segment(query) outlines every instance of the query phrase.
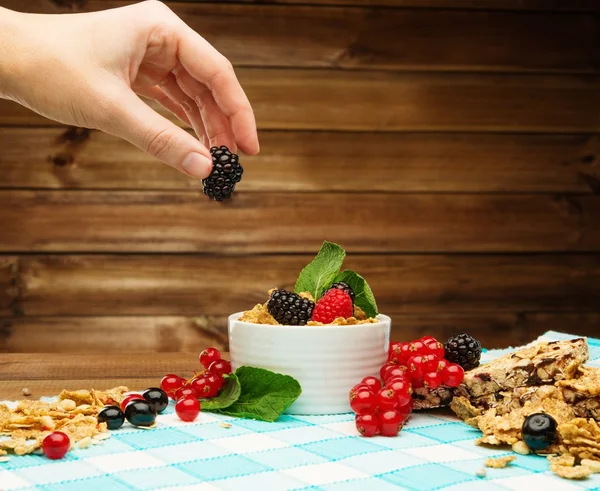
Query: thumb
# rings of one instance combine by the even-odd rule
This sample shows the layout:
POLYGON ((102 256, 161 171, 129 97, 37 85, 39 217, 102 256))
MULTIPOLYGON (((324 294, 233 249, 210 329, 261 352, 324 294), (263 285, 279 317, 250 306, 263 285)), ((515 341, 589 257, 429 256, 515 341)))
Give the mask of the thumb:
POLYGON ((181 128, 159 114, 142 101, 133 91, 128 91, 118 102, 115 117, 108 121, 107 128, 99 128, 104 131, 128 141, 149 154, 189 176, 202 179, 208 177, 212 169, 212 159, 207 148, 198 140, 181 128))

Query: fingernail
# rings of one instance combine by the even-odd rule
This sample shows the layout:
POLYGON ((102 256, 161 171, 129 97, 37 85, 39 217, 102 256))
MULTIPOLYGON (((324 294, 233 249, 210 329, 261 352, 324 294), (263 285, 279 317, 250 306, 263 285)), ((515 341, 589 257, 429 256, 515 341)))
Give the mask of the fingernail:
POLYGON ((194 177, 201 178, 206 178, 210 174, 212 167, 212 161, 204 155, 198 153, 192 152, 186 156, 182 164, 182 168, 189 174, 194 177))

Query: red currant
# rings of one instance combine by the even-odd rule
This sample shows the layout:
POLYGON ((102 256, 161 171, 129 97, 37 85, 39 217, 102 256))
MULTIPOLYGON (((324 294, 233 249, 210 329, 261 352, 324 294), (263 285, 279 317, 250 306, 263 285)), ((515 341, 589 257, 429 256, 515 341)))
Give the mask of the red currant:
POLYGON ((212 389, 211 385, 207 379, 203 374, 202 376, 195 378, 191 383, 191 388, 196 392, 197 398, 207 398, 212 389))
POLYGON ((67 434, 60 431, 55 431, 45 437, 42 443, 42 452, 50 459, 54 460, 63 458, 70 448, 70 440, 67 434))
POLYGON ((392 437, 397 435, 399 433, 401 426, 403 422, 403 418, 402 414, 398 411, 393 409, 388 409, 381 412, 378 416, 379 423, 380 427, 380 434, 384 436, 392 437))
POLYGON ((428 359, 423 360, 424 356, 422 355, 417 355, 410 358, 408 362, 408 369, 411 379, 411 380, 416 379, 423 378, 425 373, 425 369, 424 362, 428 362, 428 359))
POLYGON ((440 359, 439 361, 438 359, 438 364, 436 368, 437 373, 438 372, 442 372, 450 363, 448 360, 444 359, 440 359))
POLYGON ((409 372, 407 367, 402 365, 392 365, 385 370, 383 379, 386 384, 388 380, 394 377, 400 377, 409 378, 410 376, 409 372))
POLYGON ((208 370, 212 373, 222 375, 226 374, 230 374, 232 370, 230 362, 223 360, 218 360, 211 363, 208 370))
POLYGON ((421 341, 417 340, 410 343, 409 344, 408 350, 411 354, 411 356, 420 355, 421 355, 425 354, 426 350, 426 348, 425 344, 421 341))
POLYGON ((402 343, 394 341, 390 342, 389 346, 388 355, 388 361, 392 362, 392 359, 396 353, 400 354, 399 353, 402 343))
POLYGON ((382 366, 380 370, 380 379, 385 381, 385 376, 384 378, 385 372, 386 370, 391 367, 396 367, 397 365, 393 363, 387 363, 383 365, 382 366))
POLYGON ((441 372, 442 376, 442 380, 444 384, 450 387, 456 387, 461 384, 464 378, 464 371, 462 367, 457 364, 451 363, 441 372))
POLYGON ((371 390, 375 392, 381 389, 382 387, 381 381, 377 378, 372 376, 369 376, 364 378, 361 382, 361 384, 368 386, 371 390))
POLYGON ((437 342, 437 341, 434 337, 430 336, 423 336, 420 340, 423 344, 427 345, 431 342, 437 342))
POLYGON ((161 388, 168 396, 172 397, 175 391, 185 383, 182 378, 174 374, 168 374, 162 378, 161 383, 161 388))
POLYGON ((371 390, 369 387, 364 384, 360 383, 356 385, 349 391, 349 400, 351 401, 355 395, 358 390, 362 388, 369 390, 371 390))
POLYGON ((398 404, 398 394, 393 390, 389 388, 383 388, 378 392, 376 397, 377 405, 382 410, 396 407, 398 404))
POLYGON ((350 401, 350 405, 352 409, 355 413, 360 415, 363 414, 372 413, 376 408, 377 404, 377 400, 375 395, 370 389, 362 388, 355 392, 353 396, 351 396, 350 401))
POLYGON ((197 417, 200 411, 200 403, 197 398, 191 397, 184 397, 177 402, 175 409, 178 416, 181 420, 188 422, 194 421, 197 417))
POLYGON ((198 394, 193 385, 191 386, 180 387, 175 393, 175 400, 179 400, 186 397, 193 397, 197 399, 198 398, 198 394))
POLYGON ((213 348, 207 348, 201 352, 199 356, 199 360, 201 364, 204 368, 208 368, 212 363, 216 361, 221 360, 221 354, 217 349, 213 348))
POLYGON ((414 377, 412 378, 411 379, 411 384, 413 388, 414 389, 423 388, 424 386, 424 378, 422 377, 414 377))
POLYGON ((424 373, 427 373, 432 372, 437 370, 439 359, 437 356, 431 354, 427 355, 423 355, 422 360, 424 368, 424 373))
POLYGON ((430 372, 424 375, 424 386, 430 389, 435 389, 440 386, 442 382, 442 377, 440 372, 434 371, 435 372, 430 372))
POLYGON ((362 415, 356 415, 355 420, 357 429, 362 436, 367 437, 373 437, 379 433, 379 422, 377 418, 374 414, 364 414, 362 415))
POLYGON ((387 383, 385 387, 392 390, 396 393, 397 398, 398 406, 403 406, 409 403, 412 399, 411 392, 412 394, 411 384, 406 380, 398 377, 393 379, 392 379, 387 383))
POLYGON ((437 342, 431 342, 426 345, 426 354, 435 356, 439 359, 442 359, 445 355, 445 351, 444 346, 442 343, 435 341, 437 342))
POLYGON ((408 417, 412 412, 414 407, 414 401, 411 399, 408 404, 401 406, 400 406, 396 409, 402 414, 406 416, 406 420, 408 417))
POLYGON ((398 364, 402 365, 406 365, 408 361, 408 360, 413 354, 410 350, 410 343, 403 343, 401 347, 400 348, 400 354, 398 358, 398 364))
POLYGON ((137 393, 133 393, 128 395, 122 401, 120 406, 122 411, 124 412, 127 405, 127 404, 133 400, 145 400, 143 396, 141 394, 137 393))
POLYGON ((210 389, 206 397, 211 398, 216 397, 219 393, 223 385, 224 381, 223 377, 220 375, 208 372, 207 371, 206 378, 209 384, 210 389))

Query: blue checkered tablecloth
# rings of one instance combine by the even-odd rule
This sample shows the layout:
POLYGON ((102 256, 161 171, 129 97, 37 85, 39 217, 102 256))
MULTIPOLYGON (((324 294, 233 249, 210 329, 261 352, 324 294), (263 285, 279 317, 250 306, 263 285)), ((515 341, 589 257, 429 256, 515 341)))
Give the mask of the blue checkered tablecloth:
MULTIPOLYGON (((385 491, 390 490, 563 490, 600 489, 600 473, 581 481, 568 481, 558 478, 549 471, 548 461, 544 457, 519 455, 516 461, 504 469, 486 469, 486 477, 475 476, 486 458, 512 454, 504 448, 492 449, 475 446, 474 441, 481 434, 445 412, 416 413, 397 438, 376 437, 368 439, 357 436, 352 415, 318 416, 284 416, 274 424, 202 413, 195 423, 182 423, 170 407, 158 418, 158 427, 152 431, 136 429, 126 424, 102 445, 72 451, 61 461, 51 461, 39 455, 16 457, 0 464, 0 490, 43 489, 55 491, 94 490, 110 491, 159 489, 212 491, 231 490, 322 490, 332 491, 363 490, 385 491)), ((591 365, 600 366, 600 340, 590 339, 591 365)), ((539 340, 565 339, 573 337, 550 331, 539 340)), ((483 354, 487 361, 503 352, 495 350, 483 354)))

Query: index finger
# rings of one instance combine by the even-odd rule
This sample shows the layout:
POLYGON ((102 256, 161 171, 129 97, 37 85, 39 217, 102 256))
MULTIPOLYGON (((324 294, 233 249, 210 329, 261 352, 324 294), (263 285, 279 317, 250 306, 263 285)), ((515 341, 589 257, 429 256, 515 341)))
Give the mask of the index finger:
POLYGON ((220 109, 229 120, 231 125, 231 129, 237 144, 244 153, 255 156, 259 151, 259 146, 255 118, 249 101, 237 78, 230 62, 202 37, 186 25, 185 31, 180 35, 178 50, 179 61, 191 76, 208 87, 220 109))

